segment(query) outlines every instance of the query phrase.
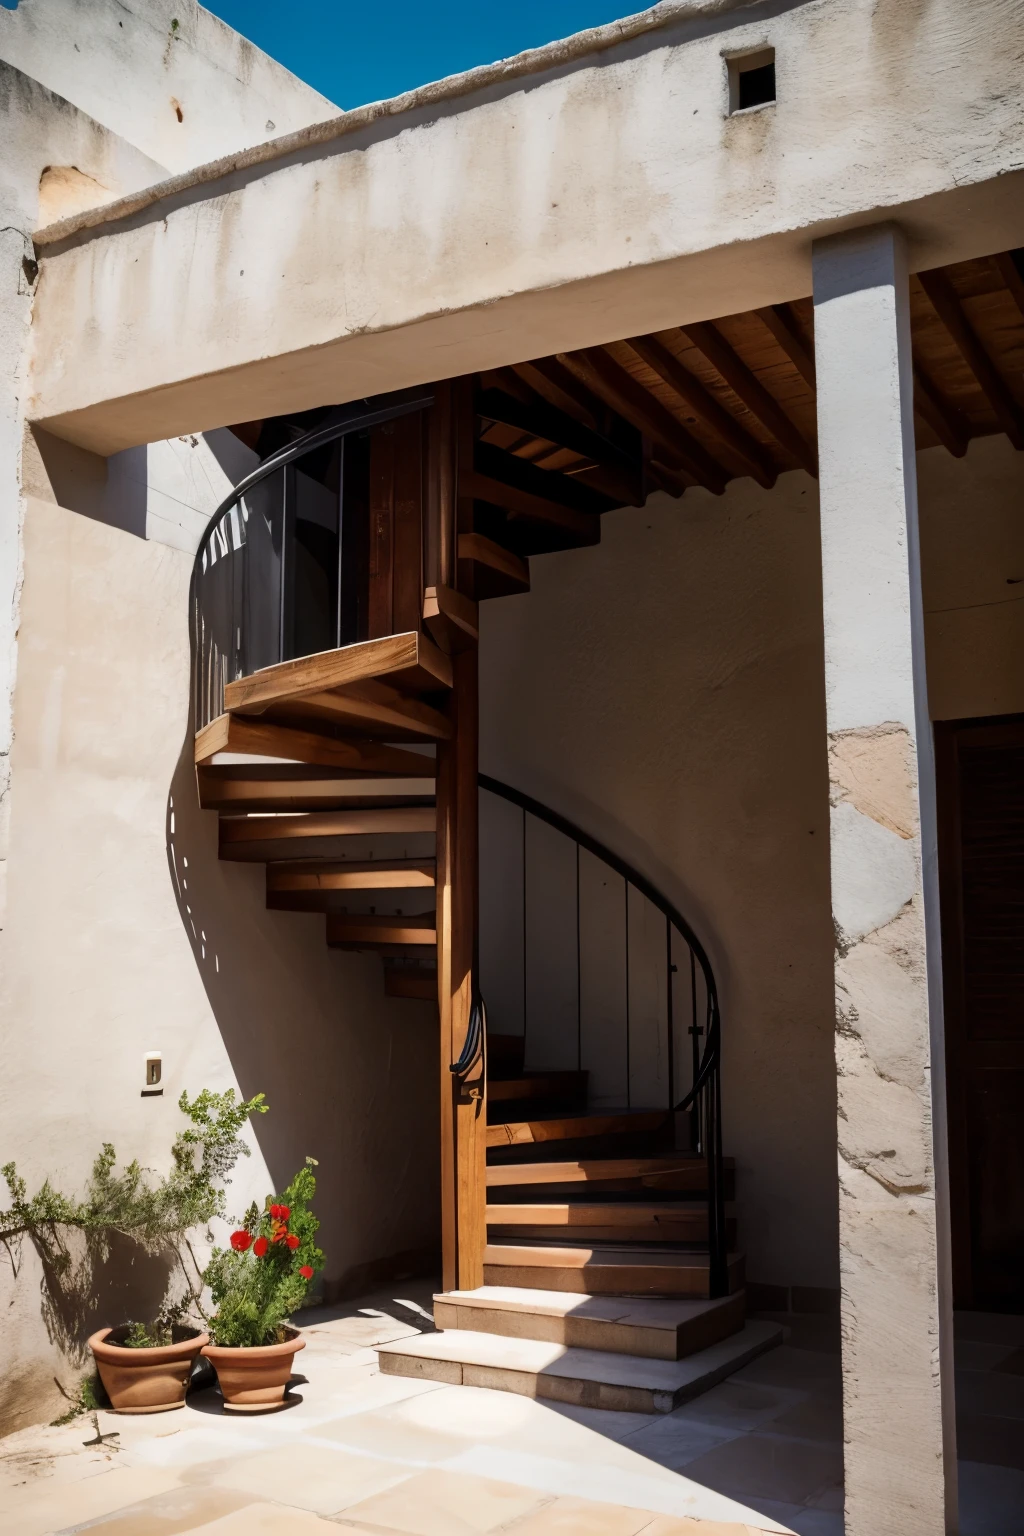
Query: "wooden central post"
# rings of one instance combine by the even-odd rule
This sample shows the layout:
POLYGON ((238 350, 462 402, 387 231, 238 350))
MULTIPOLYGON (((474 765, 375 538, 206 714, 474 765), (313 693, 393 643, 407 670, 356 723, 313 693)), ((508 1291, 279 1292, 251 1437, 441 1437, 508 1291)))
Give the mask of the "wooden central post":
MULTIPOLYGON (((482 1286, 486 1223, 486 1053, 484 1048, 466 1075, 457 1076, 449 1069, 460 1057, 470 1025, 477 958, 478 908, 478 660, 476 640, 462 633, 453 647, 453 686, 450 698, 451 739, 438 745, 437 778, 437 924, 439 1000, 443 1283, 446 1290, 482 1286)), ((440 441, 436 455, 434 578, 444 590, 455 589, 472 598, 472 572, 457 557, 458 532, 472 526, 473 504, 458 495, 458 470, 472 463, 472 384, 468 379, 439 394, 436 410, 440 441)))

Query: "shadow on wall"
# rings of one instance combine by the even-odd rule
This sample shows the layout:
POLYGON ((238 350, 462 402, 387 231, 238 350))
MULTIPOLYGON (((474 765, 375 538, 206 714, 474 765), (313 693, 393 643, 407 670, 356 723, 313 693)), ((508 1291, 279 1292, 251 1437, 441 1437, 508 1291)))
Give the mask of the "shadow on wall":
POLYGON ((180 912, 216 1023, 243 1095, 265 1092, 271 1111, 252 1126, 277 1192, 283 1188, 308 1154, 318 1160, 316 1209, 322 1223, 320 1240, 327 1256, 323 1295, 330 1301, 355 1292, 372 1282, 431 1272, 438 1264, 440 1224, 439 1200, 438 1039, 435 1008, 430 1004, 385 998, 379 957, 328 950, 322 916, 266 911, 264 864, 225 864, 218 859, 217 816, 198 807, 191 731, 187 732, 167 800, 167 860, 180 912))

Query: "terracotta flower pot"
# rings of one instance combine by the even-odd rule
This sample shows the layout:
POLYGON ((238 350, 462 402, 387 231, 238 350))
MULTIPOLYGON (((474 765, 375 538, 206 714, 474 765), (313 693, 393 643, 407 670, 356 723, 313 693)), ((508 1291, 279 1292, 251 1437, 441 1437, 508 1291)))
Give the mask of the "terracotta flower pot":
POLYGON ((228 1347, 205 1343, 201 1353, 211 1361, 216 1371, 226 1409, 238 1412, 260 1412, 283 1406, 286 1385, 292 1373, 294 1355, 306 1345, 297 1330, 288 1328, 284 1342, 259 1347, 228 1347))
POLYGON ((170 1345, 145 1348, 129 1348, 118 1342, 115 1335, 126 1333, 127 1328, 107 1329, 96 1332, 88 1341, 94 1356, 100 1377, 116 1413, 154 1413, 183 1407, 187 1387, 195 1360, 209 1340, 209 1334, 196 1332, 170 1345))

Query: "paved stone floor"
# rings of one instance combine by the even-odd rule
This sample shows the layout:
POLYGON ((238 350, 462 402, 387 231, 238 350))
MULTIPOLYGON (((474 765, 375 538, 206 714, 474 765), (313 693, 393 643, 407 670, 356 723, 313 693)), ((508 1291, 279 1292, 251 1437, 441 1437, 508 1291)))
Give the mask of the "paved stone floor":
MULTIPOLYGON (((193 1392, 181 1412, 137 1418, 102 1413, 59 1428, 28 1429, 0 1443, 0 1529, 12 1536, 40 1536, 86 1530, 101 1536, 172 1536, 196 1530, 211 1536, 300 1536, 340 1529, 368 1536, 578 1536, 751 1536, 762 1531, 842 1536, 841 1407, 837 1330, 826 1318, 788 1318, 790 1340, 672 1415, 647 1416, 558 1407, 509 1394, 380 1376, 371 1345, 429 1328, 430 1286, 413 1282, 304 1319, 305 1348, 291 1406, 274 1416, 233 1417, 223 1412, 215 1389, 193 1392)), ((958 1318, 962 1536, 1024 1536, 1024 1319, 958 1318)))

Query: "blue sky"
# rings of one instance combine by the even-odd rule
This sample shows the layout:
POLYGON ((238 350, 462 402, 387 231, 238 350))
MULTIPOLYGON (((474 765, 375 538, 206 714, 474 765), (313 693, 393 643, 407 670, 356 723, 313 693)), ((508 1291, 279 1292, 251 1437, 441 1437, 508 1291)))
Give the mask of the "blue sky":
POLYGON ((392 0, 389 4, 326 0, 202 0, 210 10, 337 104, 345 109, 383 98, 476 65, 493 61, 644 8, 644 0, 511 0, 511 4, 496 4, 491 0, 443 0, 433 5, 392 0))

